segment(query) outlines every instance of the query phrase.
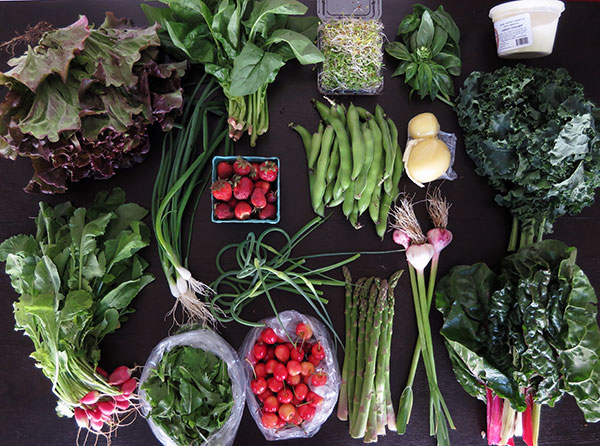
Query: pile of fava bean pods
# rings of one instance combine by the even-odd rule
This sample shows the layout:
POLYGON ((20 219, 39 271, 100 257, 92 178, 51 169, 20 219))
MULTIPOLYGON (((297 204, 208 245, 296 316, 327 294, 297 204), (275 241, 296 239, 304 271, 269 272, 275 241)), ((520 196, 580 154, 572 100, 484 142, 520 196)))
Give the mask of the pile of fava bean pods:
POLYGON ((399 145, 397 127, 391 119, 387 118, 382 107, 377 104, 374 115, 361 107, 351 105, 346 109, 345 105, 333 103, 330 107, 318 101, 314 101, 315 106, 322 119, 316 132, 311 135, 307 128, 291 122, 290 127, 297 131, 301 137, 307 154, 311 201, 314 212, 324 217, 325 207, 334 207, 341 204, 343 213, 355 228, 360 229, 363 225, 359 222, 359 218, 367 209, 371 219, 375 225, 377 233, 382 239, 385 233, 391 205, 399 193, 399 181, 403 171, 402 152, 399 145))

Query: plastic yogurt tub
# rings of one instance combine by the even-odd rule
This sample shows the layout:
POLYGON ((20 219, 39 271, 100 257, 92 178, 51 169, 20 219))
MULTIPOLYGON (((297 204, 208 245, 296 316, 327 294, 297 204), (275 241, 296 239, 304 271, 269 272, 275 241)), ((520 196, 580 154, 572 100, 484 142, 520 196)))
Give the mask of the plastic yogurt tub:
POLYGON ((541 57, 551 54, 553 47, 559 18, 565 7, 563 1, 553 0, 520 0, 500 4, 490 9, 489 16, 493 20, 498 57, 506 58, 532 58, 541 57))

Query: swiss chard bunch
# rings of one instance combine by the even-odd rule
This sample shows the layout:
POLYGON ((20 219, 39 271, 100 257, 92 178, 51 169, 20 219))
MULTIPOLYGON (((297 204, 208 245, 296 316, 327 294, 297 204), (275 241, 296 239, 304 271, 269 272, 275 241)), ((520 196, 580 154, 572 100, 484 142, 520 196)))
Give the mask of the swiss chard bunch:
POLYGON ((268 110, 266 94, 268 85, 273 82, 282 66, 288 61, 295 58, 302 64, 313 64, 323 61, 323 55, 312 42, 316 39, 317 17, 293 17, 305 15, 308 8, 296 0, 262 0, 258 1, 240 0, 161 0, 169 8, 157 8, 141 5, 149 21, 159 23, 164 31, 161 37, 166 46, 177 50, 193 63, 204 64, 205 70, 216 78, 228 100, 227 108, 229 116, 230 137, 237 141, 246 131, 250 136, 251 146, 255 146, 257 138, 268 130, 268 110))
POLYGON ((588 278, 576 264, 576 249, 555 240, 546 240, 526 246, 503 260, 501 274, 496 274, 483 263, 455 267, 439 282, 436 292, 438 309, 443 313, 444 323, 441 332, 445 339, 457 380, 467 392, 488 403, 488 444, 506 445, 511 439, 521 418, 523 438, 529 446, 537 445, 541 404, 552 406, 565 394, 572 395, 588 422, 600 422, 600 332, 596 319, 596 296, 588 278), (522 418, 517 417, 517 412, 522 412, 522 418))
MULTIPOLYGON (((137 252, 149 244, 150 231, 142 221, 148 211, 134 203, 125 203, 125 193, 116 188, 111 194, 100 192, 91 208, 75 208, 69 201, 53 208, 42 202, 36 220, 37 230, 35 236, 22 234, 11 237, 0 244, 0 261, 6 262, 6 272, 10 277, 12 286, 20 296, 14 304, 15 329, 25 332, 35 346, 31 356, 42 371, 52 382, 52 391, 58 397, 57 413, 61 416, 73 416, 74 412, 88 410, 89 396, 111 397, 122 393, 120 388, 110 384, 108 379, 97 370, 100 354, 99 344, 106 335, 115 331, 133 310, 130 305, 140 290, 153 280, 153 276, 144 272, 149 265, 137 252)), ((111 433, 116 425, 111 422, 111 433)))
POLYGON ((405 83, 411 87, 411 96, 415 91, 421 99, 429 96, 431 100, 438 99, 452 106, 451 98, 454 94, 454 88, 451 76, 460 76, 461 69, 460 50, 459 46, 460 32, 452 17, 440 6, 434 11, 420 4, 414 4, 413 13, 407 16, 401 21, 398 31, 399 41, 388 43, 385 48, 389 55, 401 61, 391 76, 399 76, 404 75, 405 83))
POLYGON ((61 193, 67 191, 67 182, 74 182, 86 178, 107 178, 113 176, 117 168, 130 166, 143 160, 150 147, 147 127, 156 122, 165 130, 170 129, 183 103, 180 79, 184 72, 185 63, 158 63, 159 37, 155 26, 135 29, 127 19, 118 19, 111 13, 107 13, 105 22, 97 29, 91 28, 85 15, 70 26, 45 33, 36 47, 30 48, 23 56, 12 59, 8 62, 12 69, 0 75, 0 84, 8 87, 9 91, 0 106, 0 156, 13 159, 22 156, 31 158, 35 174, 25 189, 30 192, 61 193))
POLYGON ((521 229, 521 245, 529 243, 552 231, 552 226, 556 219, 565 214, 576 214, 594 202, 594 191, 600 184, 600 110, 584 96, 583 87, 572 79, 565 69, 552 70, 518 65, 514 67, 503 67, 491 73, 474 72, 469 75, 460 91, 456 108, 459 123, 464 132, 467 152, 476 164, 476 173, 486 177, 497 192, 496 202, 509 208, 514 218, 513 228, 509 250, 516 250, 519 225, 521 229))

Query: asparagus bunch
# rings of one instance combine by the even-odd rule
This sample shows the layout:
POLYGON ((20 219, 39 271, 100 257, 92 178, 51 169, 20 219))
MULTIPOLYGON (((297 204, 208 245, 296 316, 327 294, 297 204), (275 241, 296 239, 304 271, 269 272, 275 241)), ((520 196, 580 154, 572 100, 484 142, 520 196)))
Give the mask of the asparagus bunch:
POLYGON ((346 297, 345 320, 346 326, 345 357, 342 372, 342 382, 339 399, 337 416, 341 420, 348 420, 350 433, 353 438, 363 438, 365 443, 376 442, 378 435, 386 435, 386 428, 396 431, 396 422, 391 395, 389 378, 391 342, 394 311, 394 290, 403 271, 398 271, 387 280, 374 277, 360 279, 353 285, 349 270, 344 266, 343 271, 346 284, 346 297))

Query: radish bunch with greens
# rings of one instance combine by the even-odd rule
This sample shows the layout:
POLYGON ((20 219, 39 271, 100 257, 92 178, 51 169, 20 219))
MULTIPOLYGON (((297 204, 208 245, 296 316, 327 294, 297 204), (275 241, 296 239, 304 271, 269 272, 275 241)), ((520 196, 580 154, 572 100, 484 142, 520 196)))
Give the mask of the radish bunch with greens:
POLYGON ((120 189, 114 189, 112 193, 99 193, 91 208, 76 208, 68 202, 51 207, 42 202, 36 221, 37 228, 35 236, 22 234, 11 237, 0 244, 0 261, 6 262, 6 273, 11 277, 11 284, 20 297, 14 304, 15 329, 22 331, 32 340, 35 349, 31 356, 42 371, 52 382, 52 390, 59 400, 56 409, 59 416, 75 417, 79 426, 91 428, 101 433, 105 422, 108 427, 104 435, 109 436, 119 424, 120 416, 128 412, 129 404, 118 403, 130 399, 137 385, 129 370, 118 369, 110 375, 97 367, 100 357, 99 344, 106 335, 115 331, 133 310, 129 305, 138 293, 155 278, 144 272, 148 264, 137 252, 149 244, 150 231, 141 220, 148 211, 134 203, 125 203, 125 193, 120 189))

